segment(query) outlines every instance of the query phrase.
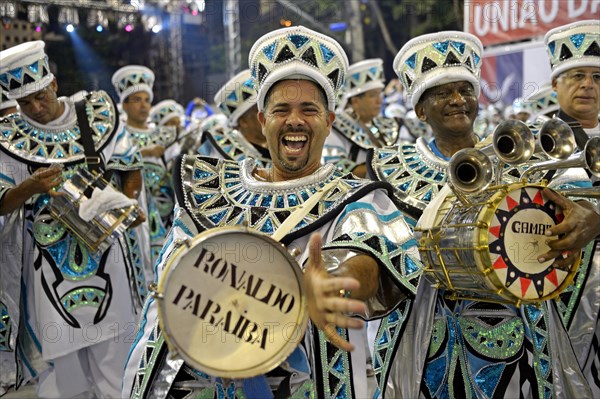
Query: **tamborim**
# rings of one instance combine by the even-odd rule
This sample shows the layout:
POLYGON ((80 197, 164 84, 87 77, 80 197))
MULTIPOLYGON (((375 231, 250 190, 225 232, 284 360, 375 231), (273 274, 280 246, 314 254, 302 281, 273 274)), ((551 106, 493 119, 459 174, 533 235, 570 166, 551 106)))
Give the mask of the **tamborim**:
POLYGON ((515 304, 540 302, 555 297, 571 283, 580 263, 580 256, 573 265, 565 269, 556 267, 554 258, 539 264, 538 257, 550 250, 545 241, 558 237, 545 235, 546 231, 563 220, 562 210, 543 195, 544 186, 524 183, 492 187, 468 198, 469 204, 462 203, 446 186, 425 211, 416 228, 420 254, 426 266, 425 276, 439 287, 450 291, 450 297, 509 303, 515 304))
POLYGON ((113 244, 136 219, 139 213, 139 205, 132 205, 122 208, 108 210, 100 213, 89 221, 84 221, 79 215, 79 209, 82 203, 88 200, 94 188, 104 189, 111 184, 104 180, 101 175, 92 173, 85 168, 79 168, 70 179, 66 180, 58 191, 62 192, 66 195, 53 197, 48 206, 51 217, 60 222, 92 251, 104 252, 113 244))
POLYGON ((307 307, 303 284, 303 274, 299 266, 282 245, 263 234, 239 225, 208 230, 185 242, 168 259, 154 295, 158 302, 159 323, 171 352, 183 358, 189 365, 210 375, 226 378, 247 378, 266 373, 276 367, 288 357, 303 338, 308 319, 307 307))

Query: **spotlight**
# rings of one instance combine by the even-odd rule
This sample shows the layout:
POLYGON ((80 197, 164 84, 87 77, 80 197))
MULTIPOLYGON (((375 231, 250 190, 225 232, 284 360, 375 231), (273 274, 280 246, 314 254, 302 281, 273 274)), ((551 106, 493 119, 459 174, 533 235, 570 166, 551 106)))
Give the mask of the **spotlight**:
POLYGON ((156 25, 154 25, 151 29, 153 33, 159 33, 162 29, 162 25, 158 24, 156 25))
POLYGON ((134 28, 132 24, 127 24, 124 28, 125 31, 127 32, 131 32, 135 29, 134 28))
POLYGON ((103 32, 104 29, 102 25, 98 24, 96 27, 96 31, 99 32, 103 32))
POLYGON ((72 33, 75 29, 73 25, 72 24, 68 24, 66 27, 66 31, 70 33, 72 33))
POLYGON ((39 25, 38 24, 35 28, 35 31, 39 33, 40 32, 42 31, 42 27, 39 25))

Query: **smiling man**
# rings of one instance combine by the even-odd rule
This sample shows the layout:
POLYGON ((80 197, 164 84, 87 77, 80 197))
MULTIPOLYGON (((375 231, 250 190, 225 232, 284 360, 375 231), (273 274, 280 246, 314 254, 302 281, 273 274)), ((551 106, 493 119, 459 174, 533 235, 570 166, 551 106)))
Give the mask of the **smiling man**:
MULTIPOLYGON (((598 269, 591 261, 598 258, 590 241, 597 233, 597 228, 585 220, 599 220, 591 204, 581 205, 557 196, 556 200, 570 220, 552 228, 554 234, 565 232, 565 240, 552 240, 551 247, 566 244, 572 257, 582 246, 585 251, 577 280, 583 283, 572 285, 554 301, 544 301, 538 305, 515 306, 507 304, 463 299, 455 300, 448 298, 445 291, 422 279, 416 295, 383 320, 375 346, 374 359, 389 356, 389 347, 394 348, 397 358, 390 368, 373 363, 382 396, 395 398, 492 397, 502 398, 551 396, 580 397, 597 397, 584 376, 583 365, 588 355, 595 355, 593 330, 598 318, 598 269), (386 339, 391 328, 407 332, 392 339, 386 339), (579 243, 579 237, 587 237, 579 243)), ((477 115, 482 48, 481 42, 471 34, 450 31, 416 37, 404 45, 394 60, 394 68, 411 99, 417 115, 432 127, 433 140, 419 138, 414 145, 403 145, 371 150, 368 163, 371 175, 376 179, 392 182, 402 206, 417 220, 440 210, 425 209, 429 202, 439 200, 439 191, 447 181, 447 168, 450 157, 461 149, 474 147, 479 140, 472 130, 477 115)), ((566 183, 568 175, 559 170, 550 184, 566 183)), ((582 173, 576 176, 590 186, 586 176, 582 173)), ((561 251, 553 251, 552 258, 560 256, 561 251)), ((501 181, 511 181, 506 172, 501 181)), ((589 370, 596 366, 592 359, 589 370)), ((446 227, 442 222, 441 235, 446 227)))
MULTIPOLYGON (((329 37, 302 27, 292 27, 271 32, 258 40, 250 51, 249 62, 257 97, 258 116, 271 156, 272 166, 266 169, 250 157, 239 162, 199 156, 184 156, 176 169, 177 216, 157 268, 160 278, 167 260, 184 241, 207 229, 246 224, 250 228, 270 236, 283 226, 285 230, 281 242, 294 250, 295 261, 303 268, 312 327, 292 354, 270 372, 247 380, 228 380, 208 375, 179 360, 170 360, 161 334, 156 334, 157 304, 149 299, 141 324, 144 328, 134 346, 126 371, 123 394, 135 397, 180 395, 235 398, 311 397, 322 398, 368 398, 365 350, 360 330, 364 323, 348 313, 359 313, 365 318, 381 316, 414 290, 420 268, 414 239, 406 222, 389 195, 391 187, 386 183, 367 182, 339 172, 333 164, 320 165, 321 150, 334 120, 335 101, 347 72, 347 58, 341 46, 329 37), (320 196, 315 206, 306 203, 316 195, 320 196), (283 223, 295 220, 290 227, 283 223)), ((271 264, 273 275, 277 274, 279 265, 271 264)))

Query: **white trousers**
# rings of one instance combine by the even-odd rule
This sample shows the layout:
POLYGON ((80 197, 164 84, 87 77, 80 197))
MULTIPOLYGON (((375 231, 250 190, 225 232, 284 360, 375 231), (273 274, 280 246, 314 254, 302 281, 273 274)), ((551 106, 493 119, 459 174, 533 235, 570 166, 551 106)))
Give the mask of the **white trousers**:
POLYGON ((126 338, 128 334, 122 334, 113 339, 107 340, 53 360, 51 367, 40 374, 37 387, 37 396, 41 398, 108 398, 113 399, 120 398, 124 367, 131 344, 126 338))

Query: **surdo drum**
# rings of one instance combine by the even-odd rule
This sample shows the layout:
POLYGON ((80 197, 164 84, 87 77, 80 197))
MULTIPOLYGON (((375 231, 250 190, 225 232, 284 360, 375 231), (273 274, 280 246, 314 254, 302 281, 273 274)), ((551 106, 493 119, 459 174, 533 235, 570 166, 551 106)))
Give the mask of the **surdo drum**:
POLYGON ((232 226, 208 230, 184 242, 168 259, 154 295, 158 302, 159 322, 171 353, 181 357, 191 366, 210 375, 225 378, 248 378, 265 373, 275 368, 289 356, 303 338, 308 321, 308 315, 301 268, 289 254, 283 245, 263 234, 241 226, 232 226))
POLYGON ((416 228, 420 254, 426 266, 425 276, 439 288, 447 290, 449 297, 516 304, 540 302, 555 297, 571 283, 580 263, 580 255, 574 264, 567 268, 558 268, 554 259, 539 264, 538 257, 550 250, 545 241, 558 237, 545 235, 547 229, 561 222, 564 217, 562 210, 543 195, 544 186, 524 183, 492 187, 470 196, 467 204, 458 199, 447 185, 425 211, 416 228))
POLYGON ((80 206, 90 198, 94 188, 103 189, 112 187, 110 183, 103 179, 102 175, 90 172, 87 168, 79 168, 73 176, 64 182, 59 191, 65 195, 52 198, 48 206, 51 217, 60 222, 73 234, 91 250, 103 253, 129 228, 139 215, 139 208, 137 204, 121 208, 106 210, 93 217, 90 221, 83 220, 79 215, 80 206))

